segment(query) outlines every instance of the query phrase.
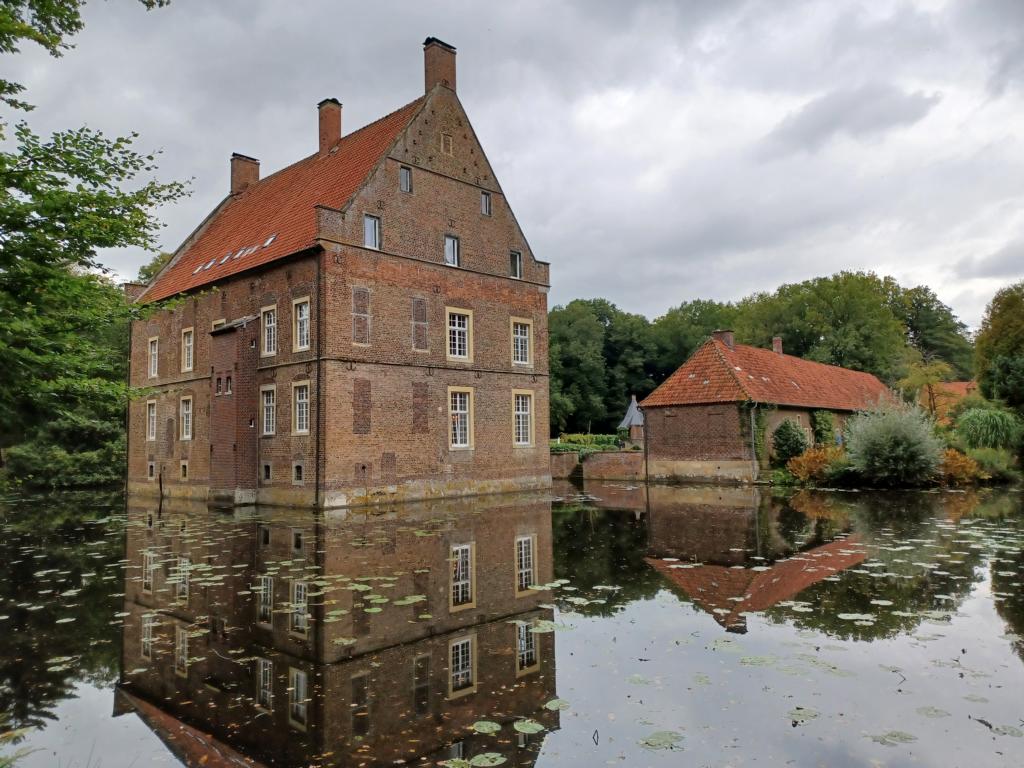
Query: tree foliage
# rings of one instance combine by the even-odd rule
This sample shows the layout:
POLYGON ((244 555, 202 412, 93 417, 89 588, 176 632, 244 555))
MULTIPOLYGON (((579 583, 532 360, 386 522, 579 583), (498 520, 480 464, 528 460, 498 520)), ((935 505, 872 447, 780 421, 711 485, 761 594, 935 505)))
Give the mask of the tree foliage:
POLYGON ((161 251, 156 253, 150 261, 140 267, 136 278, 139 283, 149 284, 152 280, 163 268, 170 260, 173 256, 172 252, 161 251))
POLYGON ((884 404, 872 411, 857 414, 847 423, 845 444, 851 464, 868 483, 884 487, 916 486, 926 483, 936 472, 942 459, 943 445, 935 433, 932 422, 923 410, 915 406, 890 404, 884 404))
POLYGON ((773 449, 774 455, 779 463, 784 464, 791 459, 804 453, 808 447, 808 442, 805 434, 798 424, 790 419, 784 419, 772 433, 773 449))
POLYGON ((936 359, 929 362, 923 360, 911 364, 905 376, 897 384, 900 389, 911 394, 918 403, 922 404, 933 418, 937 415, 938 401, 942 382, 949 381, 952 377, 954 372, 952 367, 942 360, 936 359))
POLYGON ((986 397, 1000 399, 1013 407, 1024 408, 1024 280, 999 290, 988 306, 976 339, 975 363, 981 390, 986 397))

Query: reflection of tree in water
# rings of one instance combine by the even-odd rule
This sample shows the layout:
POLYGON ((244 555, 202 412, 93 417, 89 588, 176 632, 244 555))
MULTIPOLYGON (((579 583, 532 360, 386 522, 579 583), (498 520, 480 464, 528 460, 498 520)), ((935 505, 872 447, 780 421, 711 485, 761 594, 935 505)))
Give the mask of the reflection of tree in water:
POLYGON ((776 525, 779 533, 793 548, 803 550, 822 545, 831 541, 848 529, 849 521, 848 510, 831 495, 818 492, 803 490, 791 496, 773 499, 773 504, 779 508, 776 525))
POLYGON ((120 629, 114 615, 120 610, 119 587, 122 576, 117 563, 123 555, 123 535, 121 526, 100 522, 122 503, 112 496, 80 493, 46 498, 26 498, 0 507, 4 520, 0 551, 5 573, 0 580, 0 613, 6 615, 0 635, 0 710, 9 716, 8 727, 42 726, 55 717, 54 710, 61 700, 73 696, 73 686, 81 681, 110 686, 116 680, 120 645, 120 629))
POLYGON ((1010 641, 1018 655, 1024 660, 1024 524, 1018 519, 1014 525, 1011 534, 999 538, 994 555, 990 564, 992 591, 996 599, 995 605, 998 613, 1007 625, 1007 632, 1015 636, 1010 641))
POLYGON ((845 571, 833 581, 823 581, 804 590, 798 597, 814 609, 809 613, 794 611, 792 606, 777 606, 766 612, 770 619, 848 639, 873 640, 913 631, 926 618, 937 618, 956 609, 979 578, 974 571, 986 557, 983 549, 971 547, 975 539, 954 523, 965 515, 970 496, 963 494, 902 493, 898 494, 863 494, 839 496, 834 503, 845 507, 860 546, 868 546, 869 558, 859 567, 845 571), (852 620, 838 618, 843 614, 865 614, 875 617, 872 624, 858 624, 852 620))
POLYGON ((586 615, 612 615, 631 601, 653 597, 663 586, 659 575, 648 567, 644 559, 647 537, 645 517, 633 511, 600 510, 578 505, 554 508, 552 515, 555 579, 568 579, 572 586, 592 597, 595 586, 612 585, 622 588, 600 595, 608 600, 605 604, 590 604, 572 608, 586 615))

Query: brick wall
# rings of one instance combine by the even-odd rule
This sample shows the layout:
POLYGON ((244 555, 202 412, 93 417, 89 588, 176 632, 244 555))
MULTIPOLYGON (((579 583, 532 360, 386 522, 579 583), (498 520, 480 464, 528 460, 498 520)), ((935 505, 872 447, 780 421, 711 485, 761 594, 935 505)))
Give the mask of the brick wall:
POLYGON ((697 405, 648 408, 644 410, 648 444, 648 453, 651 460, 749 460, 751 455, 748 438, 744 437, 740 422, 740 409, 734 404, 727 403, 719 405, 697 405))

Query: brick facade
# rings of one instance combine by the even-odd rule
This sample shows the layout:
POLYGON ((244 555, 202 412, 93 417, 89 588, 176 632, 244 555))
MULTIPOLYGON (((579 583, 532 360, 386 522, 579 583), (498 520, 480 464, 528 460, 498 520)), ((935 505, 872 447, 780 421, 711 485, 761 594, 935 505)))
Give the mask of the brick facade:
POLYGON ((340 210, 324 206, 301 213, 317 222, 315 246, 214 282, 176 306, 132 325, 132 386, 149 387, 151 393, 132 402, 129 423, 129 489, 185 497, 296 505, 338 506, 549 486, 547 326, 548 264, 535 260, 454 91, 454 51, 427 44, 428 93, 360 187, 340 210), (450 447, 449 389, 472 390, 469 447, 450 447), (448 310, 469 315, 470 353, 460 360, 448 356, 448 310), (530 439, 521 445, 514 438, 515 393, 530 396, 530 439), (308 387, 309 429, 299 434, 292 410, 295 386, 308 387), (297 300, 308 301, 309 348, 297 349, 294 337, 297 300), (513 361, 512 322, 531 328, 529 360, 513 361), (262 311, 276 311, 277 353, 263 354, 262 311), (194 364, 190 372, 180 371, 180 337, 183 328, 194 328, 194 364), (273 434, 263 434, 262 391, 274 390, 277 426, 273 434), (191 440, 180 439, 180 401, 191 395, 194 427, 191 440), (380 236, 377 249, 364 245, 364 216, 377 218, 380 236), (147 439, 147 400, 155 400, 159 424, 156 441, 147 439), (149 339, 159 339, 159 373, 148 377, 149 339), (445 237, 458 238, 459 266, 445 264, 445 237), (521 273, 511 275, 512 254, 517 254, 521 273), (231 326, 210 335, 217 319, 231 326), (233 393, 222 390, 230 370, 233 393), (411 180, 411 191, 402 190, 402 175, 411 180))

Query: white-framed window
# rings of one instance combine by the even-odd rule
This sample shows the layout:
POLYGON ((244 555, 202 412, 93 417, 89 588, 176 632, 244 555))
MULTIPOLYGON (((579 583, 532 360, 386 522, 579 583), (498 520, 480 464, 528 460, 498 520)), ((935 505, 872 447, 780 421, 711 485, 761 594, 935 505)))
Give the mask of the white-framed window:
POLYGON ((537 667, 538 662, 536 634, 530 631, 530 626, 526 624, 516 624, 517 640, 516 656, 517 662, 517 674, 525 672, 537 667))
POLYGON ((461 266, 460 249, 460 242, 458 237, 450 235, 445 235, 444 242, 444 263, 451 266, 461 266))
POLYGON ((180 404, 180 430, 179 436, 182 441, 192 440, 193 434, 193 401, 191 396, 181 397, 180 404))
POLYGON ((142 615, 141 622, 141 643, 140 648, 141 656, 146 659, 152 659, 153 652, 154 632, 156 621, 156 616, 148 613, 142 615))
POLYGON ((308 701, 308 680, 306 672, 293 668, 289 668, 289 720, 291 724, 304 729, 307 723, 308 701))
POLYGON ((272 710, 273 706, 273 663, 268 659, 262 658, 258 658, 256 667, 257 679, 257 705, 266 710, 272 710))
POLYGON ((535 537, 531 535, 516 536, 515 545, 516 579, 516 594, 528 592, 530 587, 535 584, 535 537))
POLYGON ((468 388, 449 388, 450 448, 465 449, 472 448, 473 442, 473 390, 468 388))
POLYGON ((181 625, 176 625, 175 630, 175 643, 174 670, 176 674, 183 676, 187 674, 189 654, 189 638, 187 628, 181 625))
POLYGON ((194 365, 194 328, 189 328, 183 329, 181 337, 181 372, 192 372, 194 365))
POLYGON ((148 378, 157 378, 159 369, 159 341, 158 337, 153 337, 148 340, 148 378))
POLYGON ((309 382, 293 383, 293 400, 292 404, 293 416, 292 422, 293 434, 309 434, 309 382))
POLYGON ((364 247, 372 249, 379 250, 381 246, 381 222, 379 217, 367 214, 364 214, 364 247))
POLYGON ((223 318, 222 318, 212 321, 211 326, 211 330, 215 330, 225 325, 227 321, 223 318))
POLYGON ((352 291, 352 340, 354 344, 367 345, 371 343, 371 325, 370 292, 366 287, 353 286, 352 291))
POLYGON ((261 308, 261 331, 262 335, 261 356, 271 356, 276 355, 278 348, 278 330, 276 305, 261 308))
POLYGON ((480 200, 481 206, 481 214, 485 216, 492 216, 492 206, 491 193, 487 191, 481 191, 481 196, 480 200))
POLYGON ((293 301, 293 351, 303 351, 310 349, 310 302, 308 297, 293 301))
POLYGON ((411 310, 412 348, 415 351, 429 351, 429 327, 427 305, 426 299, 422 297, 413 297, 412 302, 411 310))
POLYGON ((519 446, 531 446, 533 442, 533 392, 513 390, 514 445, 519 446))
POLYGON ((515 279, 523 279, 523 262, 522 253, 518 251, 511 251, 509 259, 510 265, 510 276, 515 279))
POLYGON ((224 392, 226 395, 230 395, 233 393, 232 378, 231 374, 225 377, 224 392))
POLYGON ((400 166, 400 192, 410 193, 413 191, 412 172, 411 168, 407 166, 400 166))
POLYGON ((185 556, 179 556, 176 564, 174 578, 176 599, 180 601, 188 601, 190 593, 190 578, 191 562, 189 557, 185 556))
POLYGON ((263 624, 272 624, 273 600, 273 577, 268 575, 261 575, 257 577, 256 589, 258 598, 257 601, 257 622, 263 624))
POLYGON ((157 429, 157 404, 155 400, 149 400, 146 405, 146 436, 147 441, 155 441, 157 429))
POLYGON ((153 591, 153 575, 156 569, 156 553, 146 549, 143 554, 142 575, 142 591, 148 593, 153 591))
POLYGON ((474 314, 469 310, 446 308, 447 322, 447 356, 449 360, 471 361, 473 356, 472 319, 474 314))
POLYGON ((452 546, 450 551, 451 569, 451 608, 468 607, 474 605, 474 574, 475 570, 474 557, 474 545, 469 543, 452 546))
POLYGON ((452 641, 449 647, 449 660, 450 678, 449 687, 451 696, 462 692, 470 692, 474 689, 475 681, 474 645, 472 636, 452 641))
POLYGON ((291 602, 290 627, 291 631, 302 634, 306 633, 308 626, 308 586, 306 582, 297 581, 293 581, 291 585, 291 602))
POLYGON ((523 318, 511 318, 511 341, 512 363, 516 365, 532 365, 532 339, 533 321, 523 318))
POLYGON ((276 385, 264 385, 261 389, 261 404, 262 420, 261 433, 266 436, 275 434, 276 430, 276 385))

